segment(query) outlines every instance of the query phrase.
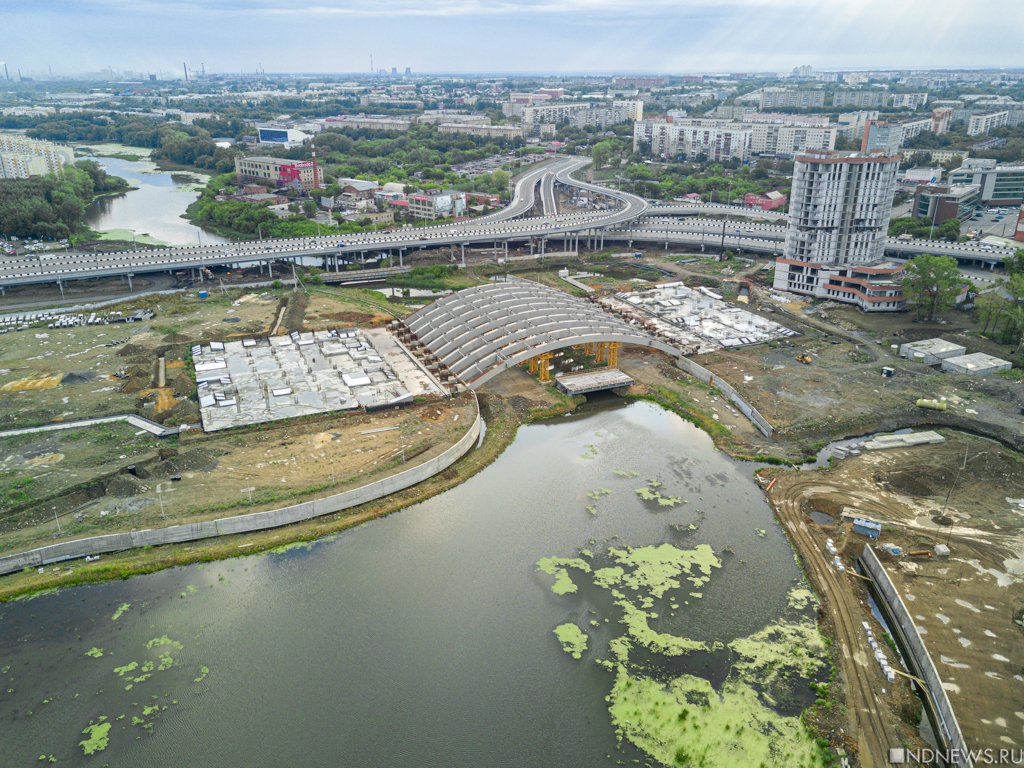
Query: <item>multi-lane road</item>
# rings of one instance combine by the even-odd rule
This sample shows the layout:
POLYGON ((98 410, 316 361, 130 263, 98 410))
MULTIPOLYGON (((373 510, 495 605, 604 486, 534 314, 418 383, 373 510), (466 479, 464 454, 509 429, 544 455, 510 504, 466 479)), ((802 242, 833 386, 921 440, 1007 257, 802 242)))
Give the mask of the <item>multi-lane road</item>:
POLYGON ((650 204, 634 195, 578 181, 571 176, 590 162, 581 158, 566 158, 530 169, 517 180, 511 204, 500 212, 469 221, 350 235, 272 239, 213 245, 170 248, 150 248, 98 254, 61 251, 0 259, 0 287, 136 274, 170 270, 199 269, 223 265, 266 264, 268 271, 274 261, 316 256, 335 263, 342 259, 386 253, 402 256, 407 250, 441 246, 483 244, 560 237, 617 227, 641 216, 650 204), (556 182, 585 189, 617 202, 617 207, 593 212, 562 215, 556 214, 517 219, 535 207, 537 186, 551 192, 546 209, 554 211, 554 186, 556 182))
MULTIPOLYGON (((407 251, 432 247, 517 242, 563 238, 570 247, 581 235, 598 234, 603 238, 669 245, 721 245, 724 225, 725 246, 752 252, 778 254, 785 238, 785 215, 726 205, 702 204, 653 204, 635 195, 578 180, 573 176, 589 163, 589 159, 571 157, 540 163, 515 179, 511 205, 497 212, 468 221, 337 236, 268 239, 216 245, 142 249, 108 253, 49 252, 0 259, 0 288, 41 283, 62 283, 67 280, 141 274, 151 272, 193 269, 230 265, 258 264, 270 272, 275 261, 317 256, 337 269, 342 261, 387 253, 401 260, 407 251), (556 185, 578 188, 613 206, 583 213, 557 214, 556 185), (525 217, 538 206, 538 191, 542 215, 525 217), (743 221, 706 218, 711 215, 734 217, 743 221)), ((907 257, 926 252, 953 256, 969 267, 992 268, 1015 250, 974 243, 957 244, 889 238, 886 249, 889 255, 907 257)))

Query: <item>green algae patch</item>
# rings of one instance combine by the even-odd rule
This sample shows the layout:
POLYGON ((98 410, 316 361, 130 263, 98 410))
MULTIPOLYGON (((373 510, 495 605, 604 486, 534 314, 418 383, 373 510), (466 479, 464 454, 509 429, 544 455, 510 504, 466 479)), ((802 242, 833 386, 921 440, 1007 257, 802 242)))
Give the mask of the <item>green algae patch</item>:
POLYGON ((132 661, 129 664, 114 668, 114 673, 123 678, 130 673, 139 668, 138 662, 132 661))
POLYGON ((101 716, 97 722, 89 724, 82 732, 87 738, 79 742, 84 755, 91 755, 106 749, 109 744, 109 734, 111 727, 111 723, 107 721, 106 716, 101 716))
POLYGON ((588 637, 575 623, 569 622, 560 625, 555 628, 553 632, 561 643, 563 651, 578 660, 582 658, 582 654, 588 648, 588 637))
POLYGON ((590 564, 581 558, 571 558, 545 557, 537 562, 536 570, 554 576, 555 581, 551 588, 552 592, 557 595, 571 594, 577 592, 577 586, 569 574, 567 569, 572 568, 588 573, 592 570, 590 564))
POLYGON ((199 683, 206 679, 210 671, 208 667, 203 664, 200 668, 198 676, 194 680, 195 683, 199 683))
POLYGON ((594 500, 598 500, 604 496, 608 495, 612 493, 611 489, 603 488, 599 488, 591 491, 587 494, 590 499, 594 500))
POLYGON ((121 603, 115 611, 113 615, 111 616, 111 620, 116 621, 121 618, 121 616, 131 608, 131 603, 121 603))
POLYGON ((630 479, 635 478, 639 476, 639 472, 633 470, 629 470, 615 469, 612 474, 617 477, 630 479))
POLYGON ((145 646, 147 649, 151 649, 155 647, 168 646, 180 651, 183 647, 182 643, 171 638, 165 635, 147 641, 145 646))
POLYGON ((730 768, 734 766, 779 766, 812 768, 823 764, 817 746, 798 717, 783 717, 761 704, 755 691, 740 681, 728 680, 719 692, 705 679, 688 675, 677 677, 666 685, 652 679, 631 675, 621 663, 616 668, 615 682, 608 698, 613 723, 620 738, 626 738, 652 757, 669 766, 701 765, 711 768, 730 768))
POLYGON ((787 603, 790 608, 797 611, 803 610, 809 607, 817 608, 818 602, 815 596, 809 589, 797 587, 790 590, 787 596, 787 603))
POLYGON ((625 572, 624 568, 617 566, 612 566, 598 569, 593 572, 593 581, 595 585, 606 589, 621 582, 625 572))
POLYGON ((92 647, 83 654, 87 656, 93 658, 100 658, 104 656, 104 652, 103 649, 96 647, 92 647))
POLYGON ((710 578, 713 568, 721 568, 721 562, 709 545, 701 544, 692 549, 683 550, 666 543, 661 545, 619 549, 611 548, 608 552, 620 566, 633 569, 622 577, 621 583, 636 591, 647 590, 652 597, 661 598, 668 590, 681 587, 680 577, 683 573, 694 587, 701 588, 710 578))
POLYGON ((705 643, 665 633, 658 632, 650 627, 649 622, 650 618, 656 618, 656 615, 640 609, 628 601, 619 601, 618 605, 623 609, 623 616, 621 621, 626 628, 628 636, 638 644, 654 652, 667 656, 680 656, 695 651, 708 651, 709 647, 705 643))
POLYGON ((664 496, 654 488, 647 486, 635 489, 635 493, 643 500, 656 502, 658 506, 671 508, 680 504, 684 501, 681 497, 669 496, 664 496))
POLYGON ((800 622, 780 621, 767 627, 752 635, 732 641, 728 646, 741 658, 732 665, 735 671, 769 686, 781 677, 797 676, 807 678, 813 676, 824 667, 828 655, 825 643, 815 624, 809 620, 800 622))

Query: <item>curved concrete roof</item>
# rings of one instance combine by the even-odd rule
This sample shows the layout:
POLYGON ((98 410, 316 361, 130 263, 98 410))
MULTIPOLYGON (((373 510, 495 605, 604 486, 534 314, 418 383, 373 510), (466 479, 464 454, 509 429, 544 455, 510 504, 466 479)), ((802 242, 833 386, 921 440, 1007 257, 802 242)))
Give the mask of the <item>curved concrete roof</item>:
POLYGON ((657 349, 678 358, 682 352, 591 303, 546 286, 524 280, 512 279, 508 281, 465 289, 437 301, 406 318, 405 324, 429 350, 467 387, 476 389, 497 374, 539 354, 572 345, 599 342, 614 342, 657 349))

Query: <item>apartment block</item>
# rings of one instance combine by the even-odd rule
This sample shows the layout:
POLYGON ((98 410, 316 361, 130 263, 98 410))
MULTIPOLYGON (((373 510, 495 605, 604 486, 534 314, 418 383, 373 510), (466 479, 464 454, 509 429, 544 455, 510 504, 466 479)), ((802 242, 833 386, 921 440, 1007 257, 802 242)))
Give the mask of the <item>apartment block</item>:
POLYGON ((36 140, 14 134, 0 134, 0 178, 26 178, 60 172, 63 167, 74 163, 74 154, 71 148, 44 141, 36 140))
POLYGON ((885 106, 888 94, 884 91, 850 90, 841 90, 833 93, 833 108, 877 109, 885 106))
POLYGON ((1007 110, 1000 110, 971 115, 968 121, 967 134, 973 136, 988 134, 993 129, 1008 125, 1009 113, 1007 110))
POLYGON ((758 106, 759 110, 763 111, 768 109, 787 108, 816 109, 823 107, 825 102, 825 92, 820 90, 799 90, 764 88, 759 95, 758 106))
POLYGON ((894 311, 904 307, 900 282, 903 266, 883 259, 899 164, 898 156, 841 152, 810 152, 796 157, 790 201, 790 219, 783 254, 777 261, 773 286, 777 289, 854 304, 866 311, 894 311))

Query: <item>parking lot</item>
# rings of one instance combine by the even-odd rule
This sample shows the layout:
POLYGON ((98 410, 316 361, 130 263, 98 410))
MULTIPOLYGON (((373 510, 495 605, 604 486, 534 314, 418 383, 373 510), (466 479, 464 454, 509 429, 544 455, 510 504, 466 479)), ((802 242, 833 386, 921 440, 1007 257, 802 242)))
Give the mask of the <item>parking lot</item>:
POLYGON ((961 230, 963 234, 968 234, 973 230, 977 230, 981 236, 992 236, 1012 238, 1020 206, 1014 205, 1006 206, 988 206, 975 211, 974 215, 963 223, 961 230))

